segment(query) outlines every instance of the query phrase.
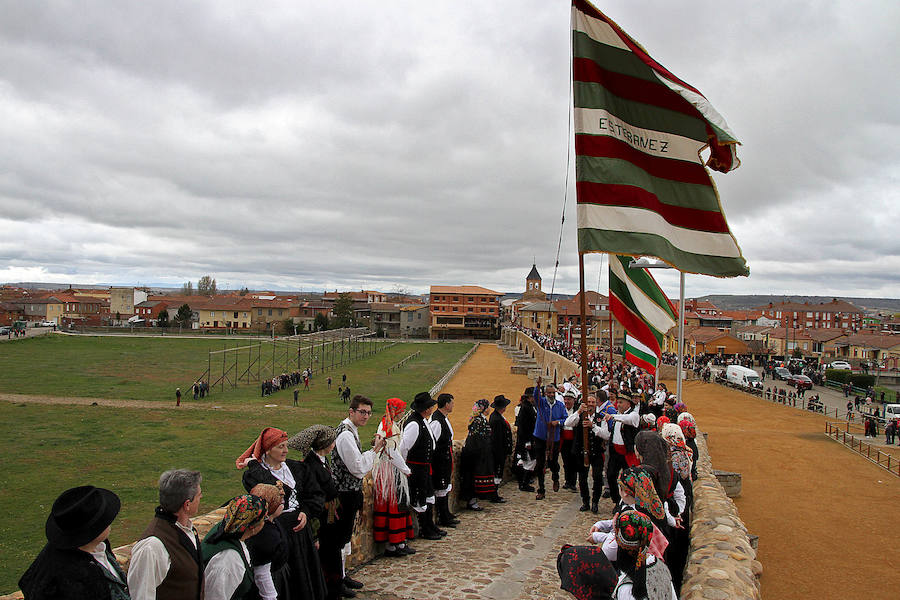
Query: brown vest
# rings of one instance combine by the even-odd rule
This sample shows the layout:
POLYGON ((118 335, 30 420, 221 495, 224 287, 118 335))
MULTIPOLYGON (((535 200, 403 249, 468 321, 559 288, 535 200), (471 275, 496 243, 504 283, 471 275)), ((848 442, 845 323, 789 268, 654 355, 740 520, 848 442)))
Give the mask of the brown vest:
POLYGON ((170 567, 165 578, 157 588, 157 598, 161 600, 204 600, 204 587, 203 564, 201 556, 200 541, 195 534, 197 545, 195 549, 182 530, 176 526, 174 517, 157 509, 157 515, 150 523, 140 538, 155 537, 162 542, 169 556, 170 567))

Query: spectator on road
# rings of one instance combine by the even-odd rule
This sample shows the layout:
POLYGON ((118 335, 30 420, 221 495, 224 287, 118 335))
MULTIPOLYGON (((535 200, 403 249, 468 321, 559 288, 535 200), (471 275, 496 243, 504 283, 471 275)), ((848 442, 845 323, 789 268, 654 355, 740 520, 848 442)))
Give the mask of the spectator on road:
POLYGON ((175 392, 176 398, 176 406, 180 406, 181 398, 181 393, 180 388, 176 388, 176 394, 175 392))

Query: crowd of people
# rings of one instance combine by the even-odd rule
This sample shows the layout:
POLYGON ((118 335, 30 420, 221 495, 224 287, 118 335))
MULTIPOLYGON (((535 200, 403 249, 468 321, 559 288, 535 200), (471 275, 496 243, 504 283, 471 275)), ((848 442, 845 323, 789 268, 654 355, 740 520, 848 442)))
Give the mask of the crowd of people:
POLYGON ((373 538, 390 558, 400 559, 416 552, 413 539, 442 540, 459 522, 449 503, 454 469, 458 469, 459 501, 470 511, 484 510, 480 502, 503 503, 499 490, 509 457, 521 492, 534 493, 535 501, 545 500, 549 488, 581 494, 581 510, 598 513, 600 498, 611 498, 616 508, 611 518, 598 521, 587 534, 589 545, 564 547, 558 562, 562 587, 582 599, 601 589, 616 599, 677 597, 686 558, 697 453, 693 418, 662 383, 654 388, 652 376, 635 367, 593 359, 586 394, 574 376, 557 385, 538 381, 522 393, 511 424, 505 415, 512 402, 503 395, 474 401, 458 465, 452 458, 454 431, 449 418, 455 407, 453 395, 418 393, 409 404, 398 398, 389 398, 373 440, 363 443, 358 432, 373 415, 374 402, 358 394, 348 401, 347 417, 335 428, 317 423, 292 436, 280 429, 267 426, 234 463, 245 491, 227 502, 224 517, 201 540, 192 524, 202 497, 202 473, 183 469, 166 471, 159 478, 159 505, 133 550, 127 573, 120 568, 107 542, 121 500, 111 491, 86 485, 66 491, 53 503, 47 523, 47 544, 19 581, 26 599, 110 598, 120 600, 162 598, 334 600, 355 595, 362 584, 347 575, 344 566, 363 497, 362 479, 372 473, 374 497, 373 538))

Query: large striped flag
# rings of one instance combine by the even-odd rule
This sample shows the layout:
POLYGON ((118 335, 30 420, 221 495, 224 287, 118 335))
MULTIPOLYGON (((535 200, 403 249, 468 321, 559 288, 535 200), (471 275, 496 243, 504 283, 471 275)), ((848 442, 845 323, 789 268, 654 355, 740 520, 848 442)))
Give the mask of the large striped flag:
POLYGON ((655 256, 685 272, 727 277, 749 274, 749 269, 728 226, 716 190, 700 154, 708 146, 711 155, 705 165, 726 173, 739 165, 735 150, 738 141, 724 120, 700 92, 665 69, 617 25, 585 0, 573 0, 573 80, 579 251, 655 256))
POLYGON ((630 268, 631 256, 610 255, 609 284, 610 309, 613 315, 626 330, 626 359, 628 359, 629 337, 631 342, 632 363, 640 365, 654 374, 661 352, 661 346, 665 332, 675 325, 678 319, 677 310, 646 268, 630 268), (652 354, 653 360, 651 365, 649 358, 652 354))

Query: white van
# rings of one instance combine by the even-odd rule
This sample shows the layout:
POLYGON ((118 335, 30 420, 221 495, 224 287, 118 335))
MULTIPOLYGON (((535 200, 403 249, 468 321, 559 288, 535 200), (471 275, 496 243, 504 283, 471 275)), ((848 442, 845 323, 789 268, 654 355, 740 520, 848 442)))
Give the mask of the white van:
POLYGON ((884 408, 884 417, 886 421, 891 421, 900 418, 900 404, 886 404, 884 408))
POLYGON ((745 387, 757 387, 761 381, 759 374, 752 369, 737 365, 731 365, 727 367, 725 377, 728 382, 737 385, 745 387))

